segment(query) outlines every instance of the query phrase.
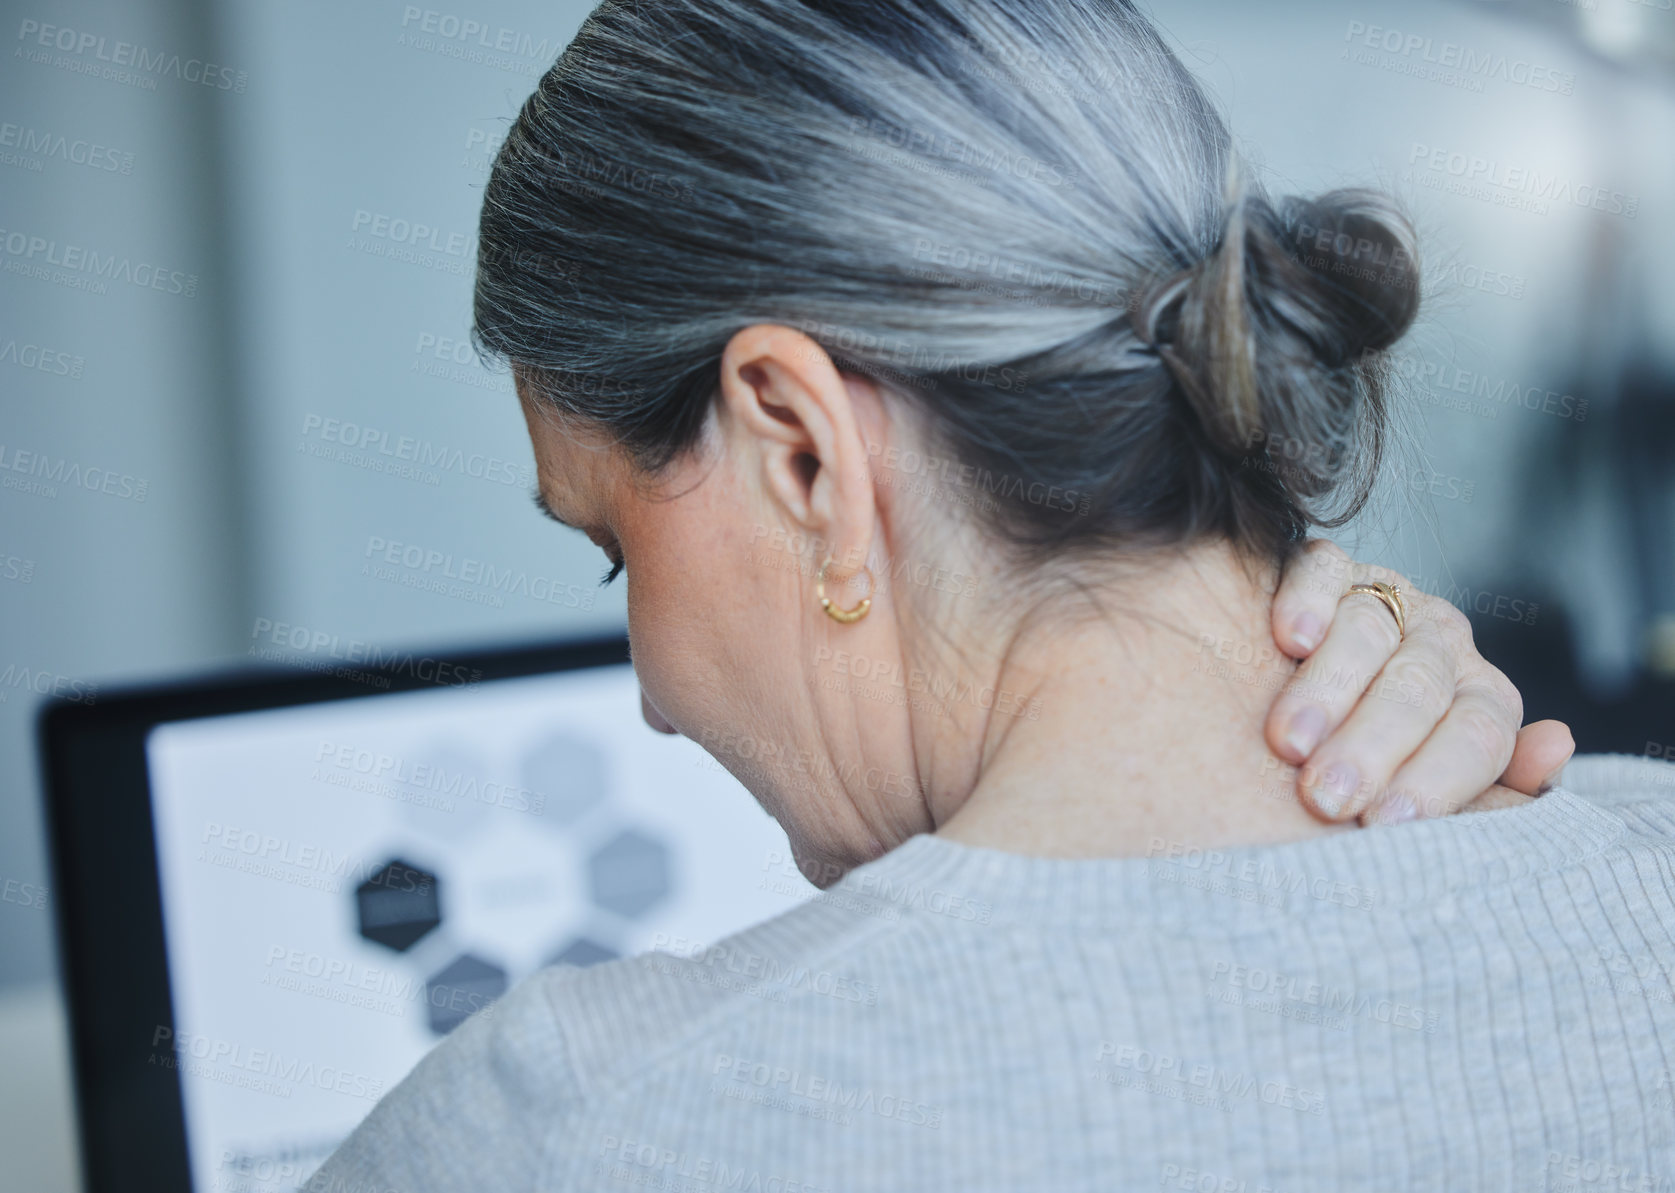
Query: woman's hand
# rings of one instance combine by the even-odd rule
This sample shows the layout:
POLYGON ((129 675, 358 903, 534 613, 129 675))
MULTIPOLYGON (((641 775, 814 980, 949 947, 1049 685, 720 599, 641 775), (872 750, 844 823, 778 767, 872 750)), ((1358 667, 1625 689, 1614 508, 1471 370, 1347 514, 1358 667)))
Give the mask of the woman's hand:
POLYGON ((1509 680, 1475 651, 1468 619, 1448 602, 1414 590, 1406 579, 1386 569, 1355 563, 1334 543, 1317 539, 1286 569, 1273 605, 1273 628, 1279 649, 1303 662, 1274 705, 1265 726, 1269 747, 1298 768, 1298 792, 1305 804, 1325 819, 1390 822, 1521 803, 1550 785, 1575 750, 1569 728, 1556 720, 1520 727, 1523 701, 1509 680), (1400 587, 1406 608, 1406 637, 1401 639, 1389 608, 1370 594, 1345 595, 1351 585, 1379 579, 1400 587))

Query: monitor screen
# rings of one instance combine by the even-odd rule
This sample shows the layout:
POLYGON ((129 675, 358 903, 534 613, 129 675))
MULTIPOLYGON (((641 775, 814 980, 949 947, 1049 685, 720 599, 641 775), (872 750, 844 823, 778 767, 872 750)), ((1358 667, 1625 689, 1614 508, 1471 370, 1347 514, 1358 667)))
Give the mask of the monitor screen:
POLYGON ((200 1190, 284 1190, 298 1185, 431 1047, 471 1015, 490 1015, 506 989, 543 965, 594 963, 654 948, 684 954, 788 908, 815 893, 791 865, 784 833, 737 782, 695 744, 645 726, 632 667, 613 665, 452 688, 396 693, 161 724, 146 739, 174 1021, 154 1031, 149 1062, 178 1069, 194 1185, 200 1190))

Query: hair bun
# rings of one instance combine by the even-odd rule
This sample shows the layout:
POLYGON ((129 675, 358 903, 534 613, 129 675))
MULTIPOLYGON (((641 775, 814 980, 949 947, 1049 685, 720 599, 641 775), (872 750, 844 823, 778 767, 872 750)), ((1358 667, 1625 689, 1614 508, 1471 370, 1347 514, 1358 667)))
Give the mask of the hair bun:
POLYGON ((1292 199, 1282 206, 1281 216, 1290 249, 1315 279, 1312 297, 1320 324, 1317 347, 1323 362, 1332 367, 1393 345, 1409 329, 1417 313, 1420 299, 1417 239, 1412 225, 1388 197, 1372 190, 1336 190, 1313 200, 1292 199))
MULTIPOLYGON (((1353 442, 1362 401, 1381 401, 1379 387, 1369 384, 1372 355, 1396 343, 1412 324, 1420 302, 1416 237, 1412 225, 1390 199, 1378 192, 1346 188, 1312 199, 1290 198, 1275 204, 1255 192, 1234 201, 1218 247, 1196 265, 1147 288, 1134 305, 1134 333, 1158 349, 1210 447, 1226 458, 1242 461, 1253 455, 1270 455, 1287 489, 1301 498, 1321 495, 1338 480, 1345 449, 1353 442)), ((1375 432, 1383 417, 1368 419, 1375 432)))

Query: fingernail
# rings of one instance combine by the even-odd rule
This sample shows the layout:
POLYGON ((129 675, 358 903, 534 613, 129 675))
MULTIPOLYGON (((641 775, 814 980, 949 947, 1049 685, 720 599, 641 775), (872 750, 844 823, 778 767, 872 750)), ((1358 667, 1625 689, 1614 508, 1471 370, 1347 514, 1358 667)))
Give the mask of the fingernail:
POLYGON ((1314 705, 1307 705, 1292 717, 1284 738, 1285 745, 1295 752, 1297 762, 1306 759, 1319 743, 1326 727, 1326 715, 1324 709, 1314 705))
POLYGON ((1413 800, 1406 794, 1396 794, 1387 799, 1377 810, 1369 815, 1368 819, 1374 823, 1390 825, 1413 820, 1418 817, 1418 809, 1413 800))
POLYGON ((1313 801, 1323 816, 1335 819, 1339 816, 1356 789, 1359 781, 1358 771, 1352 764, 1340 762, 1328 766, 1321 783, 1312 794, 1313 801))
POLYGON ((1293 624, 1292 635, 1296 644, 1304 650, 1311 651, 1318 646, 1324 636, 1325 626, 1318 616, 1310 612, 1305 612, 1299 616, 1293 624))

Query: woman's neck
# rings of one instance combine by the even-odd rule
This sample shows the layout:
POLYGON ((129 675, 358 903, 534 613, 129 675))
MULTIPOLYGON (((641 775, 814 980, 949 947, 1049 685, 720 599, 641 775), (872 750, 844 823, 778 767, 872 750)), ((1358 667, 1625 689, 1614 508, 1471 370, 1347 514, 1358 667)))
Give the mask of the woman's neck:
POLYGON ((1262 730, 1267 711, 1295 665, 1274 647, 1270 625, 1271 578, 1251 578, 1227 548, 1212 545, 1187 552, 1100 596, 1105 613, 1090 617, 1043 617, 1016 636, 1001 666, 998 690, 1025 693, 1035 716, 991 717, 984 729, 976 780, 963 800, 933 809, 939 835, 964 843, 1045 857, 1145 856, 1180 847, 1222 848, 1277 843, 1348 831, 1315 819, 1294 794, 1295 772, 1267 749, 1262 730))

